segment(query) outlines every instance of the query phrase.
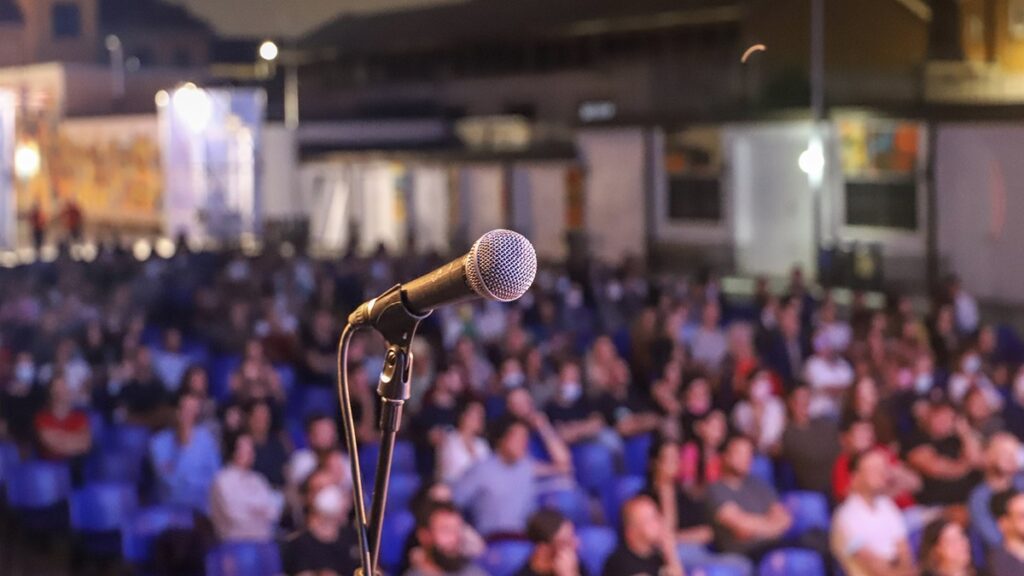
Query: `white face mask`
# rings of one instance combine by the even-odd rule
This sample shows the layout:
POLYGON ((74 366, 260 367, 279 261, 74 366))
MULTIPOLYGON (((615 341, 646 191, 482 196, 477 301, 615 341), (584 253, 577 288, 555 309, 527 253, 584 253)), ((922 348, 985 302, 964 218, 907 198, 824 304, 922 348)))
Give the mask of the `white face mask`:
POLYGON ((343 514, 344 498, 341 488, 335 485, 322 488, 316 495, 314 499, 314 507, 317 513, 330 518, 338 518, 343 514))
POLYGON ((525 380, 524 374, 517 372, 507 374, 503 377, 502 382, 503 386, 507 389, 514 389, 522 386, 525 380))
POLYGON ((582 395, 582 385, 578 382, 567 382, 562 384, 561 392, 564 399, 569 402, 572 403, 576 402, 582 395))
POLYGON ((978 373, 981 367, 981 359, 976 355, 971 355, 964 360, 963 367, 964 372, 969 375, 973 375, 978 373))
POLYGON ((914 387, 915 391, 918 395, 922 395, 928 392, 932 388, 933 382, 933 376, 929 373, 924 373, 917 375, 914 381, 914 387))

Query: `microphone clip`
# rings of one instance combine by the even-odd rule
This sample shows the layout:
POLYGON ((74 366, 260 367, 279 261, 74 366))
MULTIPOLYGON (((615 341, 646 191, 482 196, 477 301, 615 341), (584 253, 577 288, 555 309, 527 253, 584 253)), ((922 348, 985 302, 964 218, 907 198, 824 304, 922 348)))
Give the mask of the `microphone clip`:
POLYGON ((420 322, 430 315, 429 311, 424 314, 417 314, 410 310, 405 301, 401 284, 396 284, 379 296, 361 305, 350 315, 348 320, 350 324, 356 327, 371 326, 382 335, 389 345, 400 346, 408 349, 411 343, 420 322))

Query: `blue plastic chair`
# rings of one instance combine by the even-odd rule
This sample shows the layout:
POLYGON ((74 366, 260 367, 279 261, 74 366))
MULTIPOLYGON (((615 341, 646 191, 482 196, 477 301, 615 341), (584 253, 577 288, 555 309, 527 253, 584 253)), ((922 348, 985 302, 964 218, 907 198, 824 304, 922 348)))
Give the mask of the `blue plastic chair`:
POLYGON ((169 529, 190 529, 195 525, 192 511, 182 508, 166 506, 154 506, 137 511, 128 521, 122 535, 122 550, 125 560, 136 565, 144 565, 151 560, 153 543, 158 536, 169 529))
POLYGON ((591 517, 588 498, 584 491, 577 489, 561 489, 541 494, 539 498, 539 506, 556 509, 572 521, 576 527, 591 525, 591 517))
POLYGON ((613 483, 615 478, 614 459, 612 454, 608 447, 596 441, 575 444, 571 449, 576 478, 579 484, 594 494, 601 494, 613 483))
POLYGON ((577 533, 580 545, 579 554, 580 559, 586 568, 588 574, 595 575, 601 574, 604 563, 617 546, 617 534, 612 528, 592 526, 580 528, 577 533))
POLYGON ((743 567, 736 563, 718 562, 714 560, 707 561, 685 566, 686 576, 748 576, 751 572, 749 567, 743 567))
POLYGON ((282 572, 281 561, 278 546, 271 542, 264 543, 248 542, 225 542, 208 552, 205 558, 205 576, 276 576, 282 572))
POLYGON ((415 447, 411 441, 401 440, 403 441, 397 441, 394 447, 392 462, 392 474, 416 474, 416 462, 415 447))
POLYGON ((107 427, 104 436, 104 448, 108 451, 115 451, 136 456, 143 459, 148 453, 149 441, 152 435, 151 431, 147 428, 142 426, 120 424, 107 427))
POLYGON ((143 464, 143 455, 117 450, 95 452, 89 456, 85 464, 84 473, 84 478, 87 483, 118 482, 138 483, 141 476, 143 464))
POLYGON ((763 558, 759 567, 759 576, 826 576, 824 563, 817 553, 807 550, 790 548, 773 551, 763 558))
POLYGON ((404 544, 415 528, 415 517, 409 510, 393 508, 394 512, 387 512, 382 523, 382 542, 386 544, 381 547, 381 556, 380 561, 383 567, 390 572, 395 572, 402 560, 402 556, 405 551, 404 544))
POLYGON ((653 440, 653 435, 649 433, 645 433, 628 437, 624 439, 624 461, 626 473, 630 475, 643 476, 647 475, 648 459, 648 453, 653 440))
POLYGON ((230 395, 229 381, 231 374, 235 372, 241 364, 241 357, 236 355, 217 357, 213 358, 209 365, 208 374, 210 393, 217 401, 221 402, 227 400, 230 395))
POLYGON ((379 443, 360 443, 358 450, 358 454, 360 470, 364 483, 364 490, 368 490, 372 489, 372 484, 377 465, 377 461, 380 448, 379 443))
POLYGON ((311 415, 319 413, 334 416, 340 415, 340 407, 336 390, 326 388, 308 387, 301 391, 302 399, 299 416, 304 420, 311 415))
POLYGON ((122 546, 121 535, 125 526, 137 507, 137 497, 134 485, 126 483, 100 483, 88 485, 74 492, 70 499, 70 521, 72 530, 79 536, 77 543, 80 549, 94 556, 113 557, 120 555, 122 546))
POLYGON ((756 455, 753 460, 750 472, 751 476, 760 480, 768 485, 774 487, 775 483, 774 472, 774 466, 770 458, 762 455, 756 455))
POLYGON ((534 546, 528 542, 518 541, 504 541, 489 545, 484 555, 480 560, 481 567, 491 576, 511 576, 527 562, 534 546))
POLYGON ((805 491, 794 491, 786 494, 783 498, 784 505, 793 517, 793 523, 787 535, 795 538, 815 529, 828 530, 830 525, 830 516, 827 499, 821 493, 805 491))
POLYGON ((71 482, 69 468, 65 463, 42 461, 29 461, 12 466, 6 475, 8 505, 14 510, 25 511, 51 507, 66 501, 70 493, 71 482))
POLYGON ((640 476, 625 476, 617 479, 612 490, 607 492, 604 501, 605 512, 609 525, 617 527, 619 523, 622 505, 629 499, 640 492, 646 486, 646 481, 644 477, 640 476))
POLYGON ((20 456, 16 445, 11 442, 0 442, 0 485, 6 484, 6 475, 12 468, 20 462, 20 456))
POLYGON ((274 369, 280 380, 286 398, 291 396, 295 389, 297 379, 295 370, 291 365, 285 364, 275 364, 274 369))

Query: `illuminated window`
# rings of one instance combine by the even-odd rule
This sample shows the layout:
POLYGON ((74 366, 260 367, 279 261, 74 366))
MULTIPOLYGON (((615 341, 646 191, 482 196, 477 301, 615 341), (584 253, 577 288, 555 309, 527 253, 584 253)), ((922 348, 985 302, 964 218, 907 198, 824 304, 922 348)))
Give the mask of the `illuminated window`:
POLYGON ((666 141, 665 169, 667 176, 667 216, 670 221, 722 222, 723 218, 723 202, 720 180, 721 170, 720 147, 720 133, 715 129, 695 128, 667 136, 666 141))

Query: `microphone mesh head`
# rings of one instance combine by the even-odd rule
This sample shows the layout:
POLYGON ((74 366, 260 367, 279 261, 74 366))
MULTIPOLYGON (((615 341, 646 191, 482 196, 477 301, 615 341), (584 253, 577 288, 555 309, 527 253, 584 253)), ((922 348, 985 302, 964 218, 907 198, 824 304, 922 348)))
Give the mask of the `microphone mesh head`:
POLYGON ((470 287, 480 296, 488 299, 506 302, 518 299, 530 288, 536 275, 537 261, 535 250, 529 240, 517 232, 497 228, 487 233, 474 243, 466 257, 465 270, 470 287))

